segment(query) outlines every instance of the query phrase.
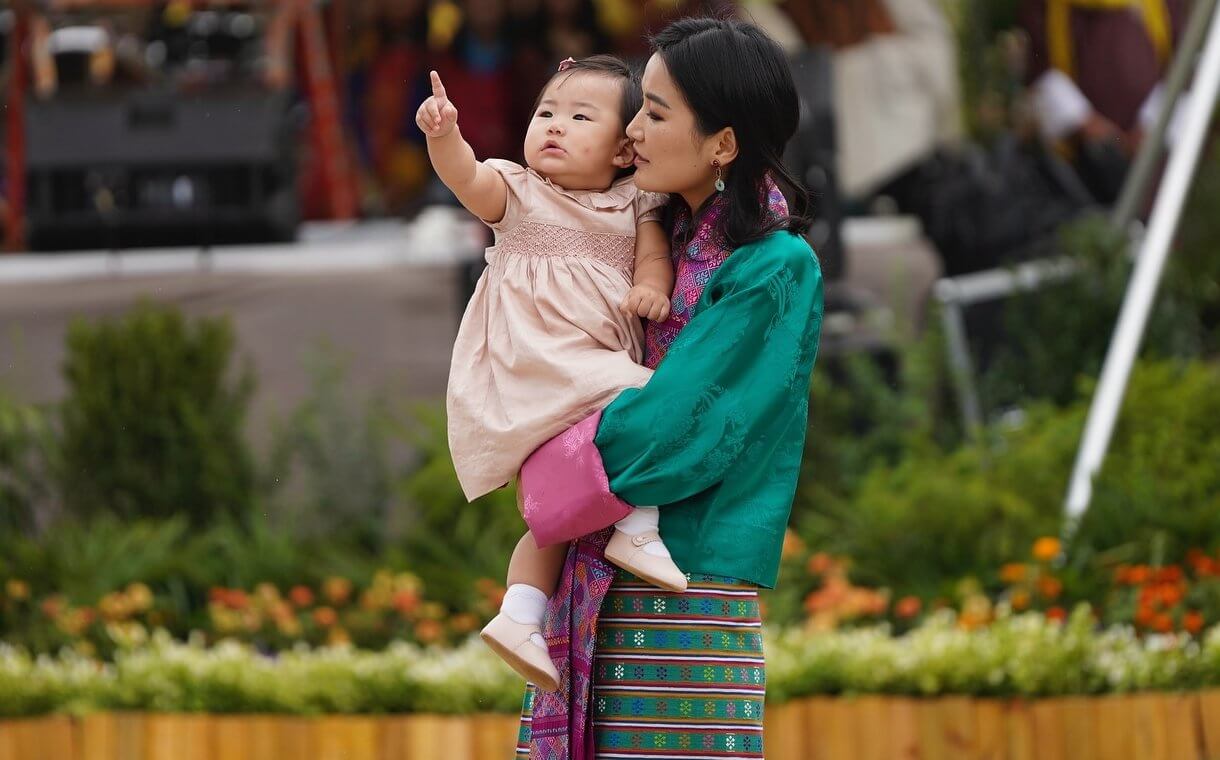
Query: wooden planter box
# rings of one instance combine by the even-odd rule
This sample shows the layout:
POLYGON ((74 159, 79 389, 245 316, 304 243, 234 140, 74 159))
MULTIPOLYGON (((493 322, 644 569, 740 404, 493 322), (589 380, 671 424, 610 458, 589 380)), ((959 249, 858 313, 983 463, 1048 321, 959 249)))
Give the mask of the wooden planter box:
MULTIPOLYGON (((882 697, 804 699, 767 708, 766 741, 768 760, 1220 760, 1220 690, 1194 693, 1004 701, 952 697, 924 700, 882 697)), ((328 716, 316 718, 187 714, 102 713, 80 718, 59 716, 0 722, 0 760, 508 760, 516 740, 518 720, 513 716, 328 716)))

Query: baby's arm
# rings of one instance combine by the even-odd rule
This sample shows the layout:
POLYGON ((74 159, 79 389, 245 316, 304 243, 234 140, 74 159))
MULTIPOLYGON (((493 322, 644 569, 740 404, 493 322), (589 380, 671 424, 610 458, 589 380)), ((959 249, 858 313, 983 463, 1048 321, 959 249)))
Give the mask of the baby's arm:
POLYGON ((448 99, 437 71, 430 72, 433 94, 421 104, 417 112, 416 123, 426 136, 430 160, 437 174, 467 209, 484 221, 493 224, 503 219, 507 201, 507 188, 502 175, 476 159, 472 148, 462 137, 457 126, 458 111, 448 99))
POLYGON ((674 283, 674 272, 670 256, 669 244, 663 226, 658 221, 643 221, 637 228, 633 285, 620 307, 624 315, 642 317, 657 322, 664 322, 670 314, 670 301, 674 283))

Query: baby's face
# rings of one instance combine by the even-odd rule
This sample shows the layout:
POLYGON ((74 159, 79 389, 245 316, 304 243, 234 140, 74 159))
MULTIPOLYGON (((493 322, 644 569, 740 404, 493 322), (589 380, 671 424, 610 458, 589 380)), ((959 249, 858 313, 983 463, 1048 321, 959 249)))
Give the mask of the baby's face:
POLYGON ((525 140, 525 156, 527 164, 536 171, 565 189, 602 190, 613 182, 617 169, 630 166, 632 159, 620 114, 623 83, 615 78, 592 73, 576 72, 568 76, 558 75, 545 89, 529 125, 525 140))

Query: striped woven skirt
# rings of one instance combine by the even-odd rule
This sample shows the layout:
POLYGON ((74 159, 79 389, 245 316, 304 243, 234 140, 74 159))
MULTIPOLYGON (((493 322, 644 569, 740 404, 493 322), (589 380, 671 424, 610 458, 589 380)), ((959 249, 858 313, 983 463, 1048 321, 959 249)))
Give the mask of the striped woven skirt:
MULTIPOLYGON (((711 575, 692 575, 686 594, 666 592, 620 571, 605 601, 598 624, 592 701, 593 727, 598 760, 659 759, 674 760, 763 758, 763 715, 765 676, 757 586, 711 575)), ((526 693, 516 759, 529 759, 529 724, 534 694, 532 687, 526 693)))

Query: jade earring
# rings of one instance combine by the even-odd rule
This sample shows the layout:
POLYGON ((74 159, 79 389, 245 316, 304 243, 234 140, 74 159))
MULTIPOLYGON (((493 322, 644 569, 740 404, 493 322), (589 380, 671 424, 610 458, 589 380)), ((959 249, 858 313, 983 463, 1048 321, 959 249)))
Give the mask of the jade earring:
POLYGON ((715 170, 715 183, 714 185, 717 192, 723 192, 725 188, 725 184, 723 180, 723 174, 720 163, 718 159, 714 159, 712 163, 715 170))

